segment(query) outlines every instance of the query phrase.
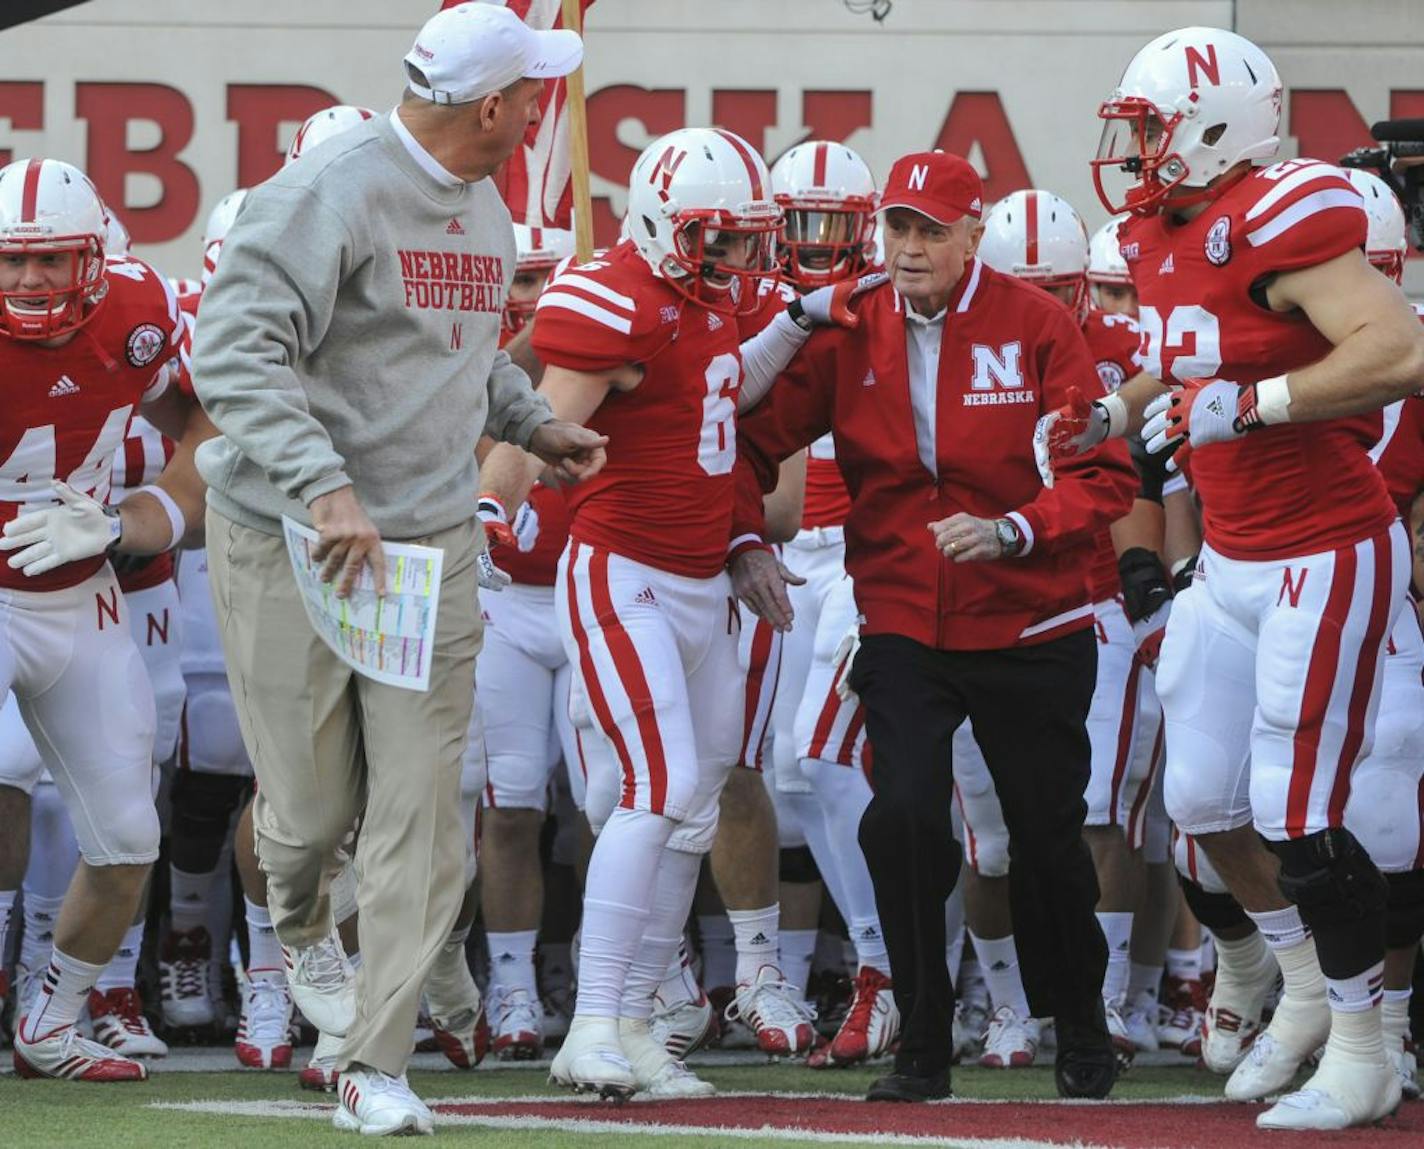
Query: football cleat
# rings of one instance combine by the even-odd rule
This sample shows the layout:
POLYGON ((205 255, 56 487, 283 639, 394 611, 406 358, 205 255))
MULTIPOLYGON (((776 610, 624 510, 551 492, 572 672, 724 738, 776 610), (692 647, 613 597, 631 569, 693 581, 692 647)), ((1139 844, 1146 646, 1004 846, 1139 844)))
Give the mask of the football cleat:
POLYGON ((809 1051, 814 1039, 815 1008, 804 1000, 798 987, 789 985, 775 966, 768 964, 761 967, 753 981, 738 983, 733 1000, 724 1015, 728 1021, 741 1020, 751 1028, 762 1051, 775 1056, 792 1056, 809 1051))
POLYGON ((282 947, 289 988, 294 1005, 317 1029, 335 1036, 344 1036, 355 1019, 356 997, 354 973, 334 929, 328 936, 309 946, 282 947))
POLYGON ((94 1039, 109 1048, 130 1057, 162 1058, 168 1055, 168 1047, 153 1031, 143 1011, 141 998, 133 987, 122 987, 105 991, 91 990, 88 999, 88 1008, 94 1039))
POLYGON ((246 982, 243 988, 242 1006, 234 1048, 237 1059, 244 1067, 256 1069, 284 1069, 290 1067, 293 1050, 291 1035, 292 999, 285 981, 260 976, 246 982))
POLYGON ((984 1035, 982 1052, 978 1060, 980 1067, 1000 1069, 1028 1068, 1034 1064, 1040 1040, 1040 1026, 1036 1020, 1019 1016, 1012 1006, 1004 1005, 997 1008, 991 1017, 984 1035))
POLYGON ((1402 1096, 1407 1100, 1418 1100, 1422 1094, 1417 1075, 1417 1061, 1413 1042, 1408 1040, 1392 1046, 1387 1036, 1386 1041, 1386 1054, 1400 1080, 1402 1096))
POLYGON ((1124 1017, 1116 1006, 1105 1004, 1105 1016, 1109 1035, 1118 1064, 1119 1075, 1124 1074, 1131 1068, 1136 1054, 1136 1047, 1128 1031, 1124 1017))
POLYGON ((617 1020, 610 1018, 583 1018, 575 1017, 569 1031, 550 1068, 550 1082, 571 1088, 576 1092, 594 1092, 607 1099, 626 1100, 637 1090, 637 1080, 631 1063, 622 1048, 617 1020))
POLYGON ((23 1019, 14 1036, 13 1063, 17 1076, 29 1079, 50 1078, 96 1082, 140 1081, 147 1079, 148 1071, 142 1063, 122 1055, 97 1042, 83 1038, 72 1024, 31 1041, 22 1037, 23 1019))
POLYGON ((1202 1021, 1208 1002, 1204 984, 1199 980, 1180 979, 1167 976, 1156 1022, 1157 1039, 1160 1048, 1176 1049, 1190 1057, 1200 1056, 1200 1035, 1202 1021))
POLYGON ((541 1005, 527 989, 507 986, 491 987, 487 1000, 487 1013, 490 1020, 491 1048, 498 1060, 505 1061, 535 1060, 541 1056, 543 1048, 542 1019, 543 1011, 541 1005))
POLYGON ((1321 998, 1314 1009, 1283 1001, 1283 1008, 1278 1008, 1269 1026, 1259 1034, 1225 1084, 1225 1096, 1232 1101, 1257 1101, 1280 1093, 1289 1087, 1301 1067, 1328 1039, 1331 1024, 1330 1009, 1321 998))
POLYGON ((340 1076, 337 1088, 339 1103, 333 1118, 333 1125, 339 1130, 367 1135, 428 1135, 434 1132, 429 1109, 416 1097, 403 1077, 393 1077, 375 1069, 361 1068, 344 1071, 340 1076))
POLYGON ((1387 1057, 1374 1063, 1338 1055, 1328 1046, 1317 1070, 1300 1090, 1282 1097, 1272 1108, 1257 1118, 1257 1128, 1295 1130, 1337 1130, 1373 1123, 1394 1112, 1401 1102, 1401 1082, 1387 1057))
POLYGON ((1122 1011, 1127 1033, 1137 1052, 1156 1052, 1160 1046, 1156 1025, 1158 1005, 1150 995, 1130 1004, 1122 1011))
POLYGON ((854 1065, 885 1054, 899 1035, 900 1019, 890 978, 872 966, 863 966, 856 975, 850 1007, 840 1028, 830 1043, 828 1057, 830 1064, 839 1067, 854 1065))
POLYGON ((953 1024, 953 1059, 956 1063, 967 1060, 976 1060, 982 1051, 989 1018, 988 1000, 967 1000, 960 998, 956 1002, 953 1024))
POLYGON ((1201 1055, 1203 1063, 1212 1072, 1225 1075, 1231 1073, 1244 1057, 1261 1029, 1261 1016, 1266 1003, 1279 981, 1279 971, 1275 959, 1266 954, 1253 966, 1239 971, 1220 964, 1209 1004, 1203 1017, 1201 1055))
POLYGON ((298 1076, 299 1087, 313 1091, 335 1092, 339 1075, 336 1066, 343 1039, 327 1034, 319 1033, 314 1049, 306 1067, 301 1070, 298 1076))
POLYGON ((653 1037, 647 1020, 624 1018, 619 1023, 620 1045, 632 1068, 639 1092, 655 1097, 705 1097, 715 1094, 715 1086, 699 1078, 680 1060, 675 1058, 653 1037))
POLYGON ((170 931, 163 940, 159 956, 160 986, 160 1007, 163 1024, 170 1029, 183 1029, 210 1026, 214 1020, 214 1011, 208 983, 212 944, 206 927, 199 926, 187 931, 170 931))
POLYGON ((472 1069, 482 1061, 489 1049, 490 1035, 483 1002, 477 999, 475 1005, 444 1016, 432 1016, 431 1021, 433 1035, 439 1049, 450 1063, 459 1069, 472 1069))
POLYGON ((670 1008, 666 1007, 660 994, 655 993, 650 1028, 654 1040, 661 1044, 674 1060, 682 1060, 705 1043, 714 1031, 715 1014, 708 996, 699 990, 697 1000, 685 1000, 670 1008))

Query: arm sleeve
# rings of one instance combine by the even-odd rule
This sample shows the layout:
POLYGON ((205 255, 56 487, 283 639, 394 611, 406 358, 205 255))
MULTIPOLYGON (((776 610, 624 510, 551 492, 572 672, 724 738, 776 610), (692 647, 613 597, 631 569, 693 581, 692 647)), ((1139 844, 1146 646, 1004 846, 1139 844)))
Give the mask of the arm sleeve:
POLYGON ((280 491, 305 503, 350 483, 328 433, 312 413, 301 379, 293 369, 302 351, 318 347, 329 326, 339 285, 352 268, 355 244, 343 220, 308 190, 268 184, 253 190, 224 244, 222 259, 203 297, 202 320, 194 335, 193 372, 197 395, 219 431, 261 468, 280 491))
POLYGON ((741 345, 742 369, 742 380, 738 398, 738 412, 746 412, 759 403, 807 340, 811 334, 796 323, 783 311, 778 313, 773 321, 741 345))
POLYGON ((496 355, 488 380, 488 410, 485 433, 495 439, 527 448, 530 438, 537 427, 554 418, 547 399, 533 390, 528 375, 512 362, 508 354, 501 349, 496 355))
MULTIPOLYGON (((1088 542, 1099 531, 1129 511, 1139 482, 1125 443, 1113 438, 1084 454, 1057 464, 1055 486, 1042 489, 1034 499, 1011 512, 1029 538, 1023 554, 1035 549, 1050 553, 1088 542)), ((1041 410, 1049 411, 1067 403, 1069 387, 1077 386, 1089 393, 1098 375, 1081 330, 1067 311, 1060 308, 1042 324, 1035 345, 1041 383, 1041 410)))

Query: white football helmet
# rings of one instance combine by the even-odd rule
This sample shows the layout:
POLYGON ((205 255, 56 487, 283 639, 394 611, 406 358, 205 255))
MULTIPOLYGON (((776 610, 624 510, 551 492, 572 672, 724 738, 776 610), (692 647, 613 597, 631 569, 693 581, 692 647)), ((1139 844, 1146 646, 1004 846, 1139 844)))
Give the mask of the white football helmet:
POLYGON ((518 223, 513 225, 516 243, 516 282, 506 302, 503 320, 506 331, 517 334, 533 316, 538 298, 537 293, 527 298, 514 299, 513 292, 521 275, 542 274, 545 283, 557 266, 575 253, 576 241, 574 231, 554 228, 534 228, 518 223))
POLYGON ((46 340, 75 331, 89 320, 108 291, 104 262, 107 212, 93 184, 77 167, 54 159, 17 160, 0 169, 0 258, 60 255, 67 264, 63 283, 45 269, 43 282, 36 282, 29 264, 16 288, 0 291, 0 333, 17 339, 46 340))
POLYGON ((375 112, 363 107, 347 105, 335 105, 312 115, 299 127, 288 149, 285 163, 290 164, 320 144, 374 117, 375 112))
POLYGON ((105 240, 105 256, 118 256, 130 254, 131 249, 131 236, 127 228, 108 205, 104 203, 106 229, 105 240))
POLYGON ((1407 244, 1404 212, 1394 192, 1384 180, 1371 171, 1343 168, 1343 173, 1363 198, 1368 221, 1366 252, 1369 262, 1397 283, 1402 282, 1407 244))
POLYGON ((1232 31, 1192 26, 1159 36, 1134 55, 1117 87, 1097 112, 1105 124, 1093 170, 1098 195, 1111 215, 1127 211, 1146 215, 1162 210, 1167 195, 1177 188, 1193 189, 1196 194, 1174 193, 1172 207, 1210 198, 1209 184, 1241 162, 1274 158, 1280 146, 1281 80, 1271 60, 1258 46, 1232 31), (1133 182, 1117 197, 1103 185, 1117 171, 1133 182))
POLYGON ((998 201, 984 218, 984 231, 976 254, 990 268, 1028 281, 1046 289, 1072 288, 1072 298, 1064 301, 1082 319, 1086 308, 1086 272, 1088 260, 1088 239, 1080 216, 1066 200, 1044 189, 1019 190, 998 201))
POLYGON ((202 243, 204 255, 201 282, 205 289, 213 275, 222 245, 248 193, 248 189, 238 188, 222 198, 210 213, 204 228, 202 243))
POLYGON ((817 139, 792 147, 772 166, 770 175, 773 198, 785 215, 780 240, 782 269, 787 278, 805 290, 860 276, 873 260, 875 217, 877 203, 875 178, 862 158, 842 143, 817 139))
POLYGON ((685 128, 665 135, 647 147, 634 164, 630 180, 628 214, 632 240, 645 260, 680 293, 715 310, 731 312, 754 309, 758 302, 757 281, 777 276, 776 239, 783 215, 771 197, 769 174, 761 157, 741 137, 723 129, 685 128))
POLYGON ((1090 284, 1106 284, 1131 285, 1132 281, 1125 261, 1122 257, 1120 249, 1119 230, 1123 222, 1123 217, 1115 217, 1104 224, 1090 237, 1087 274, 1090 284))

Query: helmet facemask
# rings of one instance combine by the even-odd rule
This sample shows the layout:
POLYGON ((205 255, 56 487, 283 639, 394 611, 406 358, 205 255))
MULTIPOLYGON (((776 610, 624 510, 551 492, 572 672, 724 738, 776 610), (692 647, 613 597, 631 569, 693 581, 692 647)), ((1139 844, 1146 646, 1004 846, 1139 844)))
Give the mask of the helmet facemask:
POLYGON ((780 238, 780 261, 785 277, 801 289, 808 290, 860 276, 870 264, 873 251, 874 203, 858 197, 830 202, 777 196, 776 201, 786 214, 780 238))
POLYGON ((672 223, 672 247, 661 268, 666 280, 683 295, 715 311, 731 314, 748 314, 758 306, 759 281, 779 278, 777 259, 777 240, 782 220, 781 211, 770 203, 753 203, 732 214, 720 209, 695 209, 678 212, 672 223))
POLYGON ((90 320, 107 292, 103 242, 98 235, 53 236, 47 234, 29 238, 12 233, 0 240, 0 261, 27 260, 36 256, 54 256, 67 263, 68 269, 63 285, 32 288, 20 286, 0 292, 0 332, 18 340, 41 341, 57 338, 76 331, 90 320))

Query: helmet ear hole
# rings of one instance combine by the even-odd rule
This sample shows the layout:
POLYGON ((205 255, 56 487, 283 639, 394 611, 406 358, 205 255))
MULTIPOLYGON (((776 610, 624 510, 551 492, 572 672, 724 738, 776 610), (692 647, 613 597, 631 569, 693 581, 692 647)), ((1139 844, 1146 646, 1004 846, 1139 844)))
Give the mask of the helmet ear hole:
POLYGON ((649 238, 655 237, 657 233, 656 223, 644 214, 640 219, 649 238))
POLYGON ((1227 129, 1227 124, 1223 123, 1218 123, 1205 130, 1202 137, 1204 145, 1213 146, 1220 139, 1227 129))

